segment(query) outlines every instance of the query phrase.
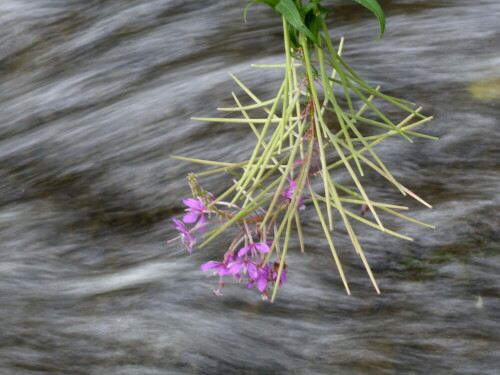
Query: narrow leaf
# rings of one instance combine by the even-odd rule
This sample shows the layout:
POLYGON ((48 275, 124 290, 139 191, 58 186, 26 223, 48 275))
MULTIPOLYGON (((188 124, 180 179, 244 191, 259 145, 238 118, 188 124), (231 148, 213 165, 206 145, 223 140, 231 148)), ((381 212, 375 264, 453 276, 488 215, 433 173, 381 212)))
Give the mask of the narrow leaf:
POLYGON ((292 26, 303 34, 308 38, 317 44, 317 40, 316 36, 312 34, 310 30, 305 26, 301 18, 299 11, 296 6, 293 0, 280 0, 280 2, 276 5, 275 9, 278 13, 282 14, 285 18, 292 26))
POLYGON ((384 33, 385 29, 385 17, 382 9, 377 1, 378 0, 353 0, 355 1, 362 5, 374 13, 377 18, 379 22, 380 28, 380 33, 378 39, 379 40, 380 40, 384 33))

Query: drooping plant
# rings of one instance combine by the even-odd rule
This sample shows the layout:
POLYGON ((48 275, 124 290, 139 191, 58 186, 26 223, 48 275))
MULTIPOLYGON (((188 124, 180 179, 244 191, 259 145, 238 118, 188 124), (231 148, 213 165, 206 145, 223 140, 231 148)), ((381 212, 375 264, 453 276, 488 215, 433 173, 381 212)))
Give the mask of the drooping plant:
MULTIPOLYGON (((355 220, 394 236, 408 240, 411 238, 386 228, 380 219, 379 212, 384 212, 420 225, 434 227, 399 213, 408 207, 371 200, 361 182, 365 169, 373 170, 389 181, 404 195, 408 195, 427 206, 431 206, 396 180, 374 150, 376 145, 392 136, 399 136, 411 143, 413 137, 436 139, 412 129, 431 120, 433 116, 423 116, 413 103, 384 94, 378 86, 374 88, 363 80, 342 58, 343 38, 335 48, 325 21, 328 10, 321 5, 322 0, 253 0, 244 8, 245 19, 250 5, 259 2, 266 4, 282 17, 285 53, 285 64, 257 66, 262 68, 277 67, 284 69, 283 81, 276 95, 270 100, 261 100, 235 76, 230 74, 234 80, 252 100, 254 104, 244 106, 233 92, 235 107, 218 109, 224 112, 240 113, 240 117, 226 118, 192 118, 199 121, 243 123, 248 124, 256 136, 256 146, 245 162, 222 162, 173 156, 177 159, 215 167, 205 172, 187 175, 193 196, 184 200, 188 210, 181 220, 174 219, 174 228, 179 231, 182 242, 191 254, 195 244, 204 247, 224 231, 233 231, 234 237, 220 261, 211 261, 200 266, 203 271, 212 271, 220 276, 219 287, 215 292, 220 295, 224 276, 231 275, 240 280, 246 280, 249 288, 255 286, 266 300, 271 292, 271 301, 275 300, 278 287, 283 285, 287 276, 286 260, 292 231, 296 232, 303 253, 304 245, 300 212, 306 207, 316 212, 346 291, 351 294, 332 236, 334 226, 333 211, 346 229, 355 250, 360 256, 376 292, 381 293, 351 223, 355 220), (233 176, 232 183, 228 189, 217 197, 203 189, 199 181, 203 176, 227 172, 233 176), (399 113, 407 113, 396 120, 391 120, 381 109, 381 103, 399 108, 399 113), (338 182, 338 169, 345 169, 353 182, 351 188, 338 182), (382 130, 375 134, 366 135, 366 128, 382 130), (336 121, 329 120, 326 113, 332 113, 336 121), (320 188, 313 186, 315 178, 319 181, 320 188), (196 230, 203 236, 201 240, 195 237, 196 230), (188 230, 186 223, 195 225, 188 230)), ((380 38, 384 34, 385 18, 377 0, 354 0, 373 12, 380 23, 380 38)))

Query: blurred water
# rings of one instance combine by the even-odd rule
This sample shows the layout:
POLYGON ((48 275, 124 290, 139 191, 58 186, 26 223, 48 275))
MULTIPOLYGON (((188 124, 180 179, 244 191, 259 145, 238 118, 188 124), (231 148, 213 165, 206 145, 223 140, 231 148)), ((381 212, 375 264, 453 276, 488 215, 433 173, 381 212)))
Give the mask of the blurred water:
MULTIPOLYGON (((250 64, 282 59, 280 20, 260 5, 251 8, 247 25, 241 21, 242 2, 150 0, 111 1, 3 0, 0 4, 0 317, 0 374, 145 374, 498 374, 499 297, 498 288, 499 245, 499 144, 496 135, 500 119, 499 96, 475 95, 480 87, 499 93, 500 4, 497 0, 455 1, 402 0, 382 1, 388 17, 387 35, 376 44, 377 21, 367 12, 346 2, 332 2, 336 34, 347 37, 345 57, 367 80, 423 105, 437 119, 425 129, 441 141, 391 142, 379 151, 398 179, 434 205, 433 211, 412 204, 412 216, 439 226, 435 231, 395 221, 390 226, 417 239, 412 244, 368 231, 359 234, 383 293, 375 296, 362 267, 345 238, 338 239, 354 295, 346 297, 312 212, 304 211, 307 254, 290 254, 288 287, 281 289, 277 304, 262 303, 259 296, 234 283, 227 284, 225 297, 217 298, 211 292, 216 282, 199 271, 199 264, 221 254, 216 245, 188 257, 179 244, 165 244, 174 234, 168 219, 183 212, 180 200, 187 195, 186 172, 204 169, 167 158, 171 154, 220 160, 242 160, 251 148, 249 129, 239 125, 210 125, 191 122, 190 116, 216 116, 215 108, 231 103, 230 91, 237 89, 225 72, 232 71, 264 97, 271 97, 280 81, 280 72, 249 69, 250 64)), ((372 183, 374 194, 388 200, 397 195, 376 178, 372 183)), ((219 192, 226 182, 208 178, 206 187, 219 192)))

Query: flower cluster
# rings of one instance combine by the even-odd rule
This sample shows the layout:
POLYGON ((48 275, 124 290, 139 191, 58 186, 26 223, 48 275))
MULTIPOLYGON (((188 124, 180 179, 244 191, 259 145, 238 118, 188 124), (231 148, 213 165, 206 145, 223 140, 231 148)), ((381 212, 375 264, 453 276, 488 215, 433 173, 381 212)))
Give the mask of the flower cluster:
MULTIPOLYGON (((286 281, 286 265, 282 266, 281 274, 279 271, 281 262, 279 258, 273 262, 267 259, 272 246, 272 241, 264 241, 258 238, 259 234, 257 226, 259 222, 255 216, 250 215, 247 219, 243 219, 237 226, 241 229, 232 242, 224 256, 222 261, 210 261, 200 265, 203 272, 210 271, 219 276, 218 288, 213 292, 217 295, 222 295, 222 289, 224 285, 224 276, 232 276, 241 282, 245 281, 248 289, 255 287, 260 293, 263 299, 268 299, 270 287, 278 281, 281 288, 286 281)), ((221 223, 233 217, 238 211, 239 207, 223 201, 215 202, 212 195, 205 194, 203 198, 199 197, 195 199, 191 198, 184 199, 183 203, 187 206, 186 212, 181 220, 173 217, 174 229, 181 233, 176 239, 180 239, 187 251, 191 254, 194 246, 197 242, 195 231, 203 235, 207 225, 212 222, 208 220, 212 215, 219 218, 213 223, 221 223), (219 206, 228 206, 234 210, 228 211, 220 210, 219 206), (188 229, 187 224, 195 224, 192 228, 188 229)), ((282 190, 283 204, 287 205, 293 195, 296 183, 290 179, 290 185, 282 190)))
MULTIPOLYGON (((264 254, 269 251, 269 246, 264 243, 258 243, 242 248, 235 257, 234 252, 227 253, 222 262, 210 261, 201 265, 201 269, 203 272, 212 270, 214 274, 219 276, 219 280, 218 289, 214 290, 214 294, 222 295, 221 289, 224 285, 223 276, 231 275, 241 282, 246 280, 247 284, 247 288, 251 289, 255 285, 257 290, 261 293, 263 299, 268 299, 269 293, 269 287, 276 282, 280 263, 279 259, 274 262, 267 262, 261 258, 259 253, 264 254), (252 245, 256 251, 248 253, 252 245)), ((286 265, 282 272, 280 283, 281 287, 286 281, 286 265)))

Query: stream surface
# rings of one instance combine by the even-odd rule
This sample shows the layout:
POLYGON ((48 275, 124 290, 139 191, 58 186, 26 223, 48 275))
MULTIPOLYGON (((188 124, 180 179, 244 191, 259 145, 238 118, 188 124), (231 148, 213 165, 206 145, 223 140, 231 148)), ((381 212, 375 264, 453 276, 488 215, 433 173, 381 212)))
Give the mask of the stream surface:
MULTIPOLYGON (((282 73, 276 69, 253 69, 250 64, 283 61, 281 20, 259 3, 249 10, 249 23, 242 22, 243 1, 105 0, 1 0, 0 13, 0 375, 67 375, 302 374, 498 375, 500 359, 499 236, 500 10, 499 0, 381 0, 387 16, 387 33, 377 44, 378 22, 367 10, 347 2, 330 1, 332 34, 347 37, 343 56, 372 85, 380 84, 389 94, 415 101, 436 119, 419 129, 441 140, 387 141, 376 149, 396 178, 434 206, 432 210, 406 199, 379 177, 362 181, 379 201, 407 203, 412 217, 437 226, 435 230, 387 217, 387 226, 416 239, 410 243, 361 226, 355 227, 383 294, 376 296, 361 262, 340 227, 335 239, 354 295, 347 297, 312 207, 302 212, 307 253, 301 255, 294 241, 288 259, 288 281, 274 304, 263 302, 257 292, 228 279, 222 298, 212 294, 218 280, 199 271, 200 263, 221 257, 228 236, 189 256, 179 242, 166 244, 175 235, 170 218, 183 215, 182 199, 189 195, 186 173, 207 170, 206 166, 193 165, 167 157, 171 154, 225 161, 246 160, 253 146, 254 136, 245 124, 209 124, 190 121, 191 116, 218 117, 217 107, 232 106, 231 90, 242 93, 227 74, 230 70, 264 99, 273 97, 279 88, 282 73)), ((219 194, 231 181, 212 177, 203 181, 205 188, 219 194)))

